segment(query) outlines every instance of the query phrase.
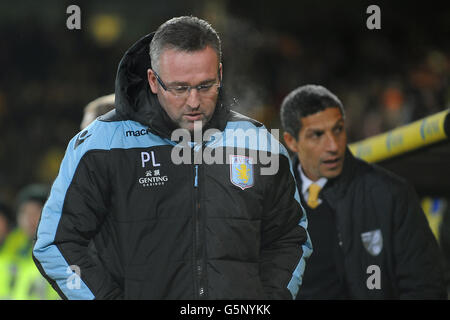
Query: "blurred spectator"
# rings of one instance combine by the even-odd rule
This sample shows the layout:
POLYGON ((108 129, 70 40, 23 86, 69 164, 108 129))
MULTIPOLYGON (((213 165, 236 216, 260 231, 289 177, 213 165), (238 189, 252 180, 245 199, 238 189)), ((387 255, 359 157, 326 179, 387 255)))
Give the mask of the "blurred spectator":
POLYGON ((0 251, 2 247, 4 242, 11 229, 12 225, 11 209, 4 203, 0 202, 0 251))
POLYGON ((27 300, 57 299, 58 295, 41 275, 33 263, 31 252, 33 239, 35 235, 42 208, 48 196, 49 188, 45 185, 33 184, 27 186, 21 190, 17 197, 17 227, 8 236, 4 242, 0 252, 0 299, 27 300))
POLYGON ((84 113, 80 128, 82 130, 85 128, 98 117, 108 112, 114 108, 115 96, 114 94, 108 94, 110 95, 103 96, 96 99, 89 103, 84 109, 84 113))

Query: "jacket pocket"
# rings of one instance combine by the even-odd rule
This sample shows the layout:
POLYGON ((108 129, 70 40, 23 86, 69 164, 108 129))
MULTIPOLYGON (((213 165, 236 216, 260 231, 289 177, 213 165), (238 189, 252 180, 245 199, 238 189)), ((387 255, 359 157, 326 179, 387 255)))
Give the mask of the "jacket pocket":
POLYGON ((167 261, 166 263, 156 262, 143 265, 131 265, 126 268, 124 285, 125 295, 125 299, 135 299, 152 300, 169 299, 173 300, 178 299, 193 299, 192 264, 188 261, 179 260, 175 261, 167 261))

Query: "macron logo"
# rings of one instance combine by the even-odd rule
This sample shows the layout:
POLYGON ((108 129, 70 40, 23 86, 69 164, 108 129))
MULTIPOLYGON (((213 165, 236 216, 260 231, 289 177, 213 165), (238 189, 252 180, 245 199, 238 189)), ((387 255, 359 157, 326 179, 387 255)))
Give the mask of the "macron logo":
POLYGON ((137 137, 149 134, 150 133, 150 129, 148 127, 147 129, 135 130, 136 131, 132 130, 126 131, 125 135, 128 137, 132 136, 137 137))
POLYGON ((74 148, 75 149, 81 144, 89 137, 91 136, 91 134, 87 135, 88 134, 88 130, 87 130, 83 132, 77 137, 74 148))

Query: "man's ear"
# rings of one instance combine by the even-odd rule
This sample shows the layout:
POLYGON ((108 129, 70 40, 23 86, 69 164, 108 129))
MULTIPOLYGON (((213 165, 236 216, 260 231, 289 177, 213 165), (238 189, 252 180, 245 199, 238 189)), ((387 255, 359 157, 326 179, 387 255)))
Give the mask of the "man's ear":
POLYGON ((283 137, 285 142, 287 146, 292 152, 297 153, 298 153, 297 142, 295 138, 289 133, 288 132, 284 132, 283 137))
POLYGON ((157 87, 158 85, 157 80, 154 74, 152 69, 148 69, 147 72, 147 76, 149 85, 152 92, 152 93, 157 94, 157 87))

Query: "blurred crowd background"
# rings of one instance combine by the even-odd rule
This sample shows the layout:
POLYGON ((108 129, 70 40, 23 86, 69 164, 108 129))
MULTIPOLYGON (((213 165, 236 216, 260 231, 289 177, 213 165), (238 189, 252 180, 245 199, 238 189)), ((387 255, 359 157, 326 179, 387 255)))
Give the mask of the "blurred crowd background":
POLYGON ((296 87, 309 83, 324 85, 339 96, 346 107, 349 142, 354 142, 416 120, 450 107, 450 5, 440 2, 429 3, 400 1, 315 1, 311 0, 245 1, 220 0, 110 1, 17 0, 0 2, 0 202, 10 221, 10 231, 18 224, 18 212, 22 203, 18 195, 31 185, 49 186, 56 177, 68 141, 79 132, 84 108, 90 101, 113 92, 117 66, 123 54, 133 43, 171 17, 192 14, 208 20, 220 34, 223 48, 224 86, 228 97, 237 99, 235 110, 262 121, 268 128, 280 128, 279 109, 283 97, 296 87), (381 8, 381 30, 370 30, 366 27, 367 7, 375 3, 381 8), (81 8, 81 30, 68 30, 66 8, 74 3, 81 8))

